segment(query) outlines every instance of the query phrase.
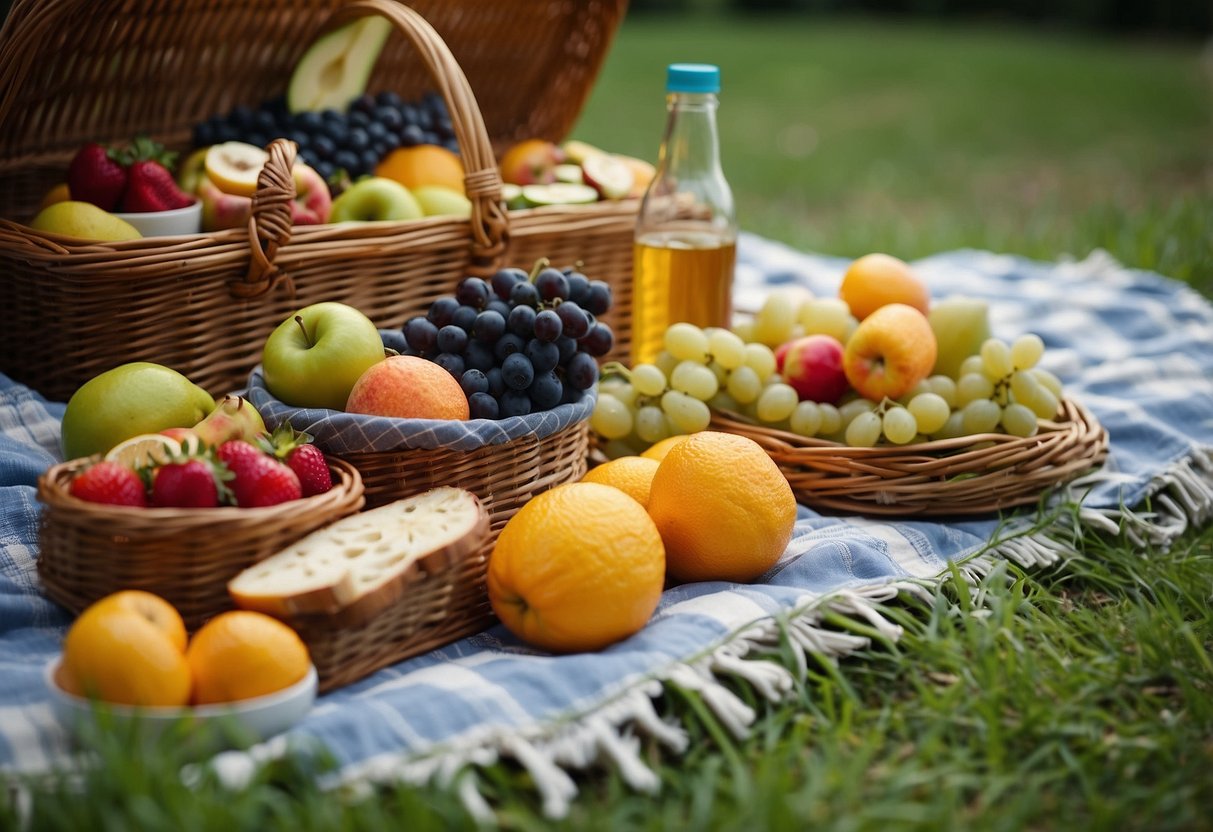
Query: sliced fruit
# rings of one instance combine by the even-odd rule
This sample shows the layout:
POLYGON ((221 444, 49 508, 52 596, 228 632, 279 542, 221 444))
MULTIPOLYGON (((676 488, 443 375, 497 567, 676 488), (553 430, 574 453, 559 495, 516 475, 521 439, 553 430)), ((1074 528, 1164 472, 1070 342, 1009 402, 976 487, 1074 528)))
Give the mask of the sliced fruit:
POLYGON ((615 158, 619 159, 631 169, 633 176, 633 186, 628 196, 633 199, 642 197, 655 176, 656 170, 654 165, 645 160, 621 154, 615 154, 615 158))
POLYGON ((205 172, 208 179, 224 193, 242 196, 251 196, 256 192, 258 175, 270 156, 263 149, 243 142, 232 141, 215 145, 207 150, 205 158, 205 172))
POLYGON ((605 155, 606 152, 586 142, 577 140, 572 140, 565 142, 562 146, 562 150, 569 161, 579 165, 584 164, 586 160, 594 156, 605 155))
POLYGON ((379 16, 368 16, 341 27, 320 37, 310 46, 297 63, 289 83, 287 95, 288 108, 293 112, 319 111, 330 108, 343 113, 351 101, 364 92, 372 70, 392 27, 389 21, 379 16))
POLYGON ((174 438, 161 434, 141 434, 126 440, 113 447, 105 456, 106 461, 116 462, 132 468, 156 464, 165 464, 173 457, 182 454, 182 446, 174 438))
POLYGON ((511 183, 503 183, 501 190, 502 200, 506 203, 507 208, 515 210, 530 207, 522 195, 522 187, 511 183))
POLYGON ((585 204, 597 202, 599 194, 594 188, 584 184, 564 183, 554 183, 545 185, 531 185, 522 187, 522 199, 531 206, 567 205, 572 204, 585 204))
POLYGON ((586 183, 595 189, 604 199, 620 199, 628 195, 633 185, 634 177, 630 166, 613 155, 605 154, 591 155, 582 164, 582 172, 586 183))
POLYGON ((582 169, 579 164, 562 164, 555 167, 554 172, 556 181, 562 183, 585 184, 582 169))
POLYGON ((208 146, 194 150, 178 165, 177 182, 180 188, 188 193, 196 193, 200 181, 205 174, 208 146))

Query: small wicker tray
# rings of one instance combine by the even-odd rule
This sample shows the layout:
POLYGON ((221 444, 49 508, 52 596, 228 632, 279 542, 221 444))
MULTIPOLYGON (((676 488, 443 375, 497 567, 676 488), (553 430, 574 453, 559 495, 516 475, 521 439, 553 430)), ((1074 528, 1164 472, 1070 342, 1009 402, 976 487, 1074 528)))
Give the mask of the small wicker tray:
POLYGON ((824 440, 801 437, 785 431, 753 424, 736 415, 713 412, 712 428, 749 437, 760 444, 783 471, 799 502, 812 507, 869 515, 906 516, 939 516, 984 514, 1035 502, 1049 489, 1103 463, 1107 452, 1108 434, 1091 413, 1074 400, 1065 399, 1054 421, 1042 422, 1040 433, 1028 439, 993 433, 912 445, 855 448, 824 440))
POLYGON ((234 606, 226 592, 226 583, 243 569, 271 555, 315 529, 360 510, 365 502, 362 480, 355 467, 339 460, 329 460, 335 486, 324 494, 263 508, 222 507, 210 509, 126 508, 91 503, 69 496, 69 484, 77 472, 93 461, 90 457, 54 465, 39 479, 38 496, 44 506, 41 517, 38 572, 50 598, 77 614, 107 594, 126 589, 141 589, 160 595, 177 607, 189 629, 194 630, 207 619, 234 606))

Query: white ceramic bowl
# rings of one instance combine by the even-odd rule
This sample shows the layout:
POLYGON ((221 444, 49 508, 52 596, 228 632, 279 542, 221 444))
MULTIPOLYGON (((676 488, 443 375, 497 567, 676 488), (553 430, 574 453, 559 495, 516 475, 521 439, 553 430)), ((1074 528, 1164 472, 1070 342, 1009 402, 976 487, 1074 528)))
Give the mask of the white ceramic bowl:
POLYGON ((66 692, 56 683, 55 674, 63 657, 57 655, 44 667, 44 682, 51 695, 53 709, 58 719, 70 733, 77 734, 88 721, 102 719, 125 726, 137 720, 146 738, 154 739, 170 727, 182 723, 189 729, 223 725, 220 730, 202 732, 197 735, 206 745, 199 751, 213 752, 230 745, 266 739, 289 728, 303 718, 311 708, 317 695, 318 677, 315 666, 311 665, 306 676, 294 685, 270 694, 236 702, 185 707, 143 707, 97 702, 66 692))
POLYGON ((201 232, 202 212, 202 201, 196 197, 194 203, 183 208, 157 212, 135 213, 115 213, 116 216, 132 225, 145 237, 195 234, 201 232))

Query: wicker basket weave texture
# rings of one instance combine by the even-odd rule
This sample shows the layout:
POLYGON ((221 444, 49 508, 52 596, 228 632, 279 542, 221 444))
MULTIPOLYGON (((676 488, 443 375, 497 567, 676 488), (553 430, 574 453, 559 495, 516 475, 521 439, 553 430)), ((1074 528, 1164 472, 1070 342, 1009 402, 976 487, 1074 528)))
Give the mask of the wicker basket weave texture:
MULTIPOLYGON (((294 59, 338 7, 331 24, 374 12, 390 18, 397 31, 375 76, 383 87, 405 90, 414 82, 439 91, 446 100, 464 159, 473 214, 470 220, 436 217, 412 222, 291 227, 293 144, 275 141, 257 193, 249 228, 189 236, 87 245, 0 219, 0 294, 11 299, 8 325, 0 330, 0 369, 54 399, 66 399, 86 379, 129 360, 147 360, 170 365, 216 395, 240 387, 270 331, 291 312, 310 303, 335 299, 361 308, 382 328, 397 327, 469 273, 486 273, 499 265, 526 265, 543 255, 559 266, 580 261, 589 276, 606 280, 615 292, 614 308, 604 319, 617 333, 616 355, 626 354, 630 336, 631 237, 637 207, 635 200, 508 212, 503 207, 493 146, 533 132, 555 136, 575 118, 620 16, 623 3, 523 3, 513 24, 500 34, 507 42, 534 22, 544 44, 570 25, 584 36, 573 60, 566 55, 548 77, 586 84, 579 94, 531 91, 517 112, 499 104, 511 96, 487 86, 480 95, 496 109, 484 118, 461 65, 423 16, 390 0, 363 0, 346 4, 255 4, 215 8, 212 3, 125 4, 112 22, 93 19, 79 1, 18 5, 0 35, 0 150, 0 216, 20 215, 62 172, 80 141, 150 132, 158 138, 183 141, 189 123, 238 101, 256 101, 284 85, 294 59), (61 44, 68 57, 61 68, 31 45, 40 40, 61 44), (187 74, 168 57, 196 47, 205 58, 187 74), (485 118, 504 123, 507 111, 524 124, 489 134, 485 118), (92 32, 86 49, 78 34, 58 33, 66 21, 92 32), (154 81, 139 86, 146 64, 157 67, 154 81), (75 87, 74 72, 99 82, 75 87), (226 89, 227 63, 237 81, 226 89), (535 109, 557 108, 546 117, 535 109)), ((456 42, 483 12, 435 2, 435 12, 456 42)), ((543 63, 548 53, 525 40, 504 51, 543 63)), ((461 46, 475 76, 485 54, 461 46)), ((498 85, 510 74, 491 74, 498 85)))
POLYGON ((127 589, 140 589, 162 596, 176 607, 191 631, 209 618, 233 606, 225 588, 228 581, 245 568, 273 554, 317 528, 360 510, 364 503, 362 480, 352 465, 336 460, 329 460, 335 487, 323 494, 266 508, 134 509, 93 504, 69 496, 72 477, 93 459, 79 459, 53 466, 39 479, 38 496, 44 506, 40 521, 38 573, 50 598, 77 614, 107 594, 127 589))

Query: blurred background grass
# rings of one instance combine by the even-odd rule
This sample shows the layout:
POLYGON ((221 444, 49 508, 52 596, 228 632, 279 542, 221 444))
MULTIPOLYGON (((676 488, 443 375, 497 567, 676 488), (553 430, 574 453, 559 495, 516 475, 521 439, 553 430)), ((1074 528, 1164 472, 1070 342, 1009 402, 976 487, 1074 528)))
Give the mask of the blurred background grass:
POLYGON ((1164 35, 1047 25, 1037 21, 982 21, 902 16, 856 17, 802 13, 741 14, 725 4, 704 2, 652 13, 644 3, 630 9, 573 135, 616 151, 654 160, 664 121, 664 67, 673 60, 719 63, 723 85, 719 115, 723 166, 736 195, 741 227, 809 250, 849 257, 880 249, 909 259, 958 247, 975 247, 1050 259, 1105 248, 1127 265, 1158 270, 1213 292, 1213 52, 1192 29, 1164 35))

